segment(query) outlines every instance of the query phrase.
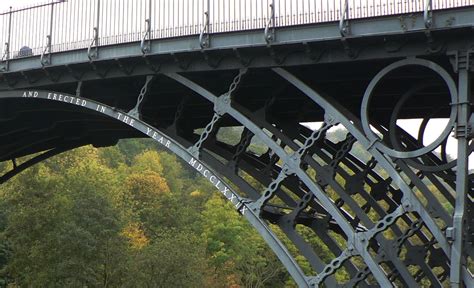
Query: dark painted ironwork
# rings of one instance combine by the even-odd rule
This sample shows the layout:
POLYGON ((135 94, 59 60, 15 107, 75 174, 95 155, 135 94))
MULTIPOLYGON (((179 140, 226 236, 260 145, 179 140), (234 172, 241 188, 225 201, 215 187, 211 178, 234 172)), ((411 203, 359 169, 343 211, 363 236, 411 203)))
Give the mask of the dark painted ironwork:
POLYGON ((14 169, 0 177, 1 183, 38 162, 69 149, 90 143, 99 146, 113 145, 120 138, 148 136, 176 154, 214 185, 261 234, 300 287, 326 286, 361 287, 473 287, 474 244, 473 199, 474 179, 468 169, 468 157, 474 149, 471 106, 474 41, 471 36, 474 23, 472 0, 378 1, 233 0, 229 1, 199 0, 156 1, 144 0, 70 0, 7 12, 0 16, 2 41, 6 43, 0 68, 0 122, 4 127, 0 133, 0 160, 14 161, 14 169), (18 31, 18 16, 27 12, 40 16, 26 21, 43 24, 32 42, 18 31), (430 119, 446 117, 446 125, 432 143, 423 143, 430 119), (419 132, 413 136, 399 126, 398 119, 420 118, 419 132), (231 127, 242 129, 231 144, 220 138, 220 133, 231 127), (15 57, 19 39, 32 48, 32 57, 15 57), (457 156, 448 155, 447 141, 457 141, 457 156), (46 151, 23 164, 14 159, 42 151, 46 151), (76 20, 77 29, 68 36, 60 33, 76 20), (88 13, 62 17, 85 6, 88 13), (135 4, 135 13, 126 12, 131 3, 135 4), (337 140, 331 131, 340 128, 337 140), (42 117, 37 124, 28 119, 42 117), (285 235, 287 243, 275 235, 285 235), (238 188, 234 191, 224 180, 238 188), (313 122, 309 128, 304 122, 313 122))

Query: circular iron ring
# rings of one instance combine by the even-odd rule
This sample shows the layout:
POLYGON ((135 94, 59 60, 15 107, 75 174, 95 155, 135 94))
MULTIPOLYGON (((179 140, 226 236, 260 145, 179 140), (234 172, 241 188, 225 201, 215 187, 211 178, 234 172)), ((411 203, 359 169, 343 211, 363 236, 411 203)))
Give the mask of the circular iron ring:
POLYGON ((450 118, 445 128, 438 138, 428 145, 413 151, 401 151, 390 148, 385 145, 380 141, 381 139, 374 133, 370 127, 369 110, 368 110, 370 101, 374 90, 384 76, 393 71, 401 67, 408 66, 420 66, 428 68, 442 77, 449 90, 451 98, 451 104, 457 102, 457 91, 456 84, 447 71, 437 64, 428 60, 413 58, 415 59, 404 59, 391 64, 379 72, 371 81, 364 95, 361 107, 361 120, 363 129, 367 137, 374 147, 387 155, 398 158, 412 158, 421 156, 434 150, 445 141, 453 129, 457 114, 456 106, 452 105, 451 106, 450 118))

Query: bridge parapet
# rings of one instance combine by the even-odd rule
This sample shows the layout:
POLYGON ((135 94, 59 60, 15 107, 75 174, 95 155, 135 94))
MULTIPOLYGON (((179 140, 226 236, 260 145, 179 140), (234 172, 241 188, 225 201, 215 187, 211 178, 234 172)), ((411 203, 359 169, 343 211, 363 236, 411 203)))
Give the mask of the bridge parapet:
POLYGON ((6 51, 0 76, 0 160, 5 161, 44 151, 0 177, 0 184, 35 163, 74 147, 91 144, 101 147, 115 144, 119 139, 149 136, 178 155, 219 189, 263 236, 300 287, 334 286, 387 287, 474 287, 473 210, 473 175, 468 166, 468 158, 474 149, 471 111, 474 82, 474 37, 474 0, 397 1, 393 0, 342 1, 274 0, 147 0, 67 0, 8 12, 1 15, 1 31, 9 29, 6 51), (435 118, 445 118, 447 123, 433 142, 425 143, 429 122, 435 118), (417 135, 409 133, 398 121, 415 118, 420 120, 417 135), (232 194, 214 174, 227 179, 239 189, 232 194), (299 252, 293 252, 276 236, 284 234, 299 252), (447 141, 457 141, 457 156, 450 157, 447 141), (229 130, 238 131, 234 142, 219 136, 229 130), (310 272, 301 269, 299 260, 304 258, 312 268, 310 272), (27 29, 17 30, 23 14, 27 29), (9 48, 21 46, 17 55, 9 48), (339 137, 329 135, 338 127, 339 137), (255 150, 253 139, 263 146, 255 150))
POLYGON ((56 0, 45 4, 10 10, 0 14, 0 37, 2 61, 42 54, 42 63, 48 65, 50 53, 89 48, 89 56, 93 59, 96 46, 102 46, 141 41, 143 53, 149 52, 148 41, 155 39, 160 39, 185 36, 200 35, 201 46, 205 48, 209 45, 208 34, 264 29, 266 42, 271 42, 274 38, 272 34, 276 28, 282 27, 331 22, 339 22, 342 36, 349 34, 350 30, 349 20, 356 19, 416 13, 423 12, 426 27, 431 28, 433 11, 470 6, 474 6, 474 0, 390 0, 386 1, 370 0, 361 1, 357 0, 322 1, 298 0, 264 0, 260 1, 244 0, 221 1, 217 0, 178 0, 174 1, 164 0, 153 1, 149 0, 56 0))

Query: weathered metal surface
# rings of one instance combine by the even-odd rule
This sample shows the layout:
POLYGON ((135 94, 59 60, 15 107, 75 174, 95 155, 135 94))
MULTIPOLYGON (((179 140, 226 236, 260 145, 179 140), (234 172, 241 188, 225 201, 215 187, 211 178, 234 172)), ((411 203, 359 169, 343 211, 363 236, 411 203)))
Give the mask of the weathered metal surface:
MULTIPOLYGON (((474 10, 472 1, 410 1, 390 6, 357 6, 360 1, 334 1, 332 13, 323 13, 329 7, 306 5, 295 7, 307 1, 289 1, 269 0, 252 13, 235 22, 232 13, 218 16, 214 1, 193 1, 199 25, 171 31, 154 31, 159 22, 154 11, 162 2, 142 1, 136 35, 105 40, 103 32, 110 28, 101 17, 107 10, 108 0, 84 1, 96 19, 89 24, 88 41, 79 43, 78 50, 55 46, 55 32, 49 32, 45 53, 13 58, 10 39, 5 47, 0 76, 0 160, 14 160, 14 169, 0 178, 3 182, 38 162, 69 149, 88 144, 99 146, 113 145, 118 139, 148 136, 176 154, 213 184, 258 231, 277 255, 300 287, 314 287, 319 285, 353 287, 390 286, 473 287, 473 178, 468 168, 468 157, 474 149, 471 113, 473 84, 474 10), (447 123, 433 143, 423 143, 429 120, 444 117, 447 123), (397 120, 420 118, 418 135, 412 135, 400 128, 397 120), (229 127, 242 128, 236 143, 223 143, 218 134, 229 127), (15 158, 42 151, 46 152, 17 166, 15 158), (447 141, 457 141, 457 156, 448 155, 447 141), (294 247, 288 249, 276 235, 284 235, 294 247), (338 139, 332 138, 333 129, 343 129, 338 139), (303 272, 301 261, 308 263, 312 270, 303 272), (302 10, 295 18, 285 16, 289 12, 302 10), (224 177, 239 189, 235 191, 224 182, 224 177), (250 25, 246 21, 259 15, 261 19, 250 25), (314 127, 307 128, 302 122, 313 122, 314 127), (260 151, 251 144, 255 141, 261 144, 260 151), (413 14, 392 15, 405 12, 418 12, 413 14)), ((76 1, 41 6, 50 22, 55 10, 80 4, 76 1)), ((10 31, 13 11, 3 15, 2 31, 10 31)), ((176 1, 176 9, 184 1, 176 1)))

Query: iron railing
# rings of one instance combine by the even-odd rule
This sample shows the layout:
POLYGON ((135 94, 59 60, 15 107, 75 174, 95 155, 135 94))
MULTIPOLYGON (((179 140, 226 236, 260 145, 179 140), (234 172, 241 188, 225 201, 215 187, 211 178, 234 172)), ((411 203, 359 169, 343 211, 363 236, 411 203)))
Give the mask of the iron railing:
POLYGON ((474 5, 474 0, 53 0, 46 3, 20 9, 10 10, 0 14, 0 43, 4 44, 0 49, 1 60, 84 48, 123 43, 156 39, 194 35, 205 36, 212 33, 258 29, 264 29, 267 33, 269 28, 327 22, 343 20, 420 12, 430 9, 435 10, 474 5))

